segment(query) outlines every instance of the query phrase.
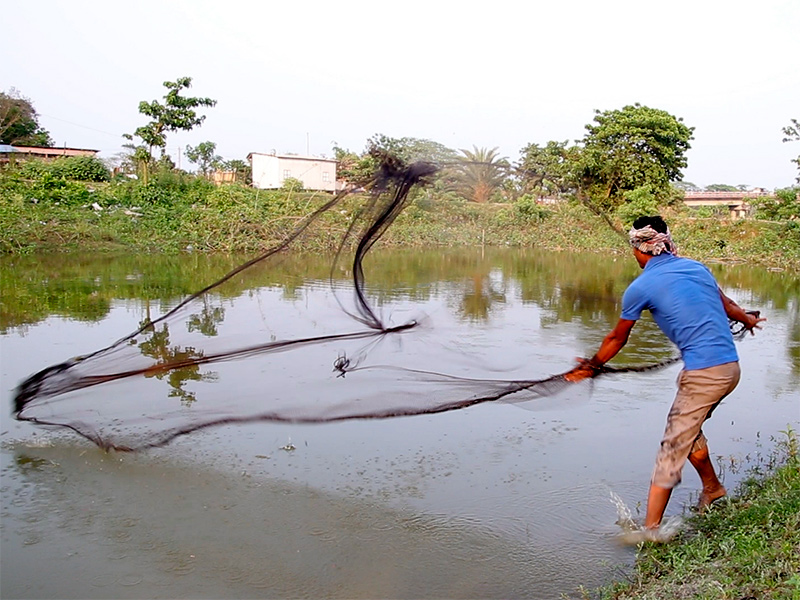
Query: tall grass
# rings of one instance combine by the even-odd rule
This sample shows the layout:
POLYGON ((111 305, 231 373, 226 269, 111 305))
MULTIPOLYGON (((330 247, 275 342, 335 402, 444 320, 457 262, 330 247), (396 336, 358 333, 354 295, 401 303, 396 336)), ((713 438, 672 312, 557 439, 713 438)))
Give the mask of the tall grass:
MULTIPOLYGON (((149 185, 127 180, 85 183, 49 176, 26 180, 19 172, 0 173, 0 253, 89 250, 94 251, 175 252, 187 249, 212 252, 259 251, 280 241, 299 221, 331 197, 325 193, 295 192, 288 190, 259 190, 238 184, 215 186, 204 179, 173 172, 157 174, 149 185)), ((569 202, 544 207, 525 197, 514 204, 474 204, 423 190, 387 232, 380 244, 391 246, 521 246, 555 250, 606 253, 627 253, 626 241, 584 207, 569 202)), ((800 269, 800 229, 794 221, 774 222, 749 220, 734 222, 717 219, 695 219, 689 212, 672 209, 666 214, 682 254, 702 260, 739 260, 777 268, 800 269)), ((297 250, 316 251, 335 247, 363 199, 353 195, 327 214, 294 246, 297 250)))

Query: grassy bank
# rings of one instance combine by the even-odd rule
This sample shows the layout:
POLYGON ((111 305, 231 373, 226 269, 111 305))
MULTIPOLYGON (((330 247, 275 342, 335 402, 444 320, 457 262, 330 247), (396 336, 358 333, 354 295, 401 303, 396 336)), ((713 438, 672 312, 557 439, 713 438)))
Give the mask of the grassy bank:
MULTIPOLYGON (((205 252, 256 252, 274 246, 307 215, 331 198, 328 194, 257 190, 241 185, 214 186, 202 179, 178 179, 168 184, 144 186, 135 182, 82 184, 65 181, 27 181, 5 175, 0 178, 0 253, 87 251, 177 252, 189 249, 205 252)), ((574 250, 594 252, 627 252, 626 243, 601 220, 579 205, 568 203, 545 207, 519 204, 477 204, 451 199, 433 197, 423 189, 387 232, 380 244, 391 246, 531 246, 551 250, 574 250)), ((748 220, 733 222, 717 218, 698 219, 688 210, 667 209, 666 214, 682 254, 705 261, 741 261, 776 268, 800 269, 800 228, 797 223, 748 220)), ((303 252, 334 249, 364 199, 354 195, 321 217, 294 248, 303 252)))
POLYGON ((743 482, 731 499, 718 503, 708 513, 691 518, 680 537, 664 545, 644 545, 639 551, 634 570, 628 580, 583 597, 607 600, 689 600, 735 600, 752 599, 800 600, 800 460, 796 433, 788 428, 765 464, 754 466, 750 477, 743 482))

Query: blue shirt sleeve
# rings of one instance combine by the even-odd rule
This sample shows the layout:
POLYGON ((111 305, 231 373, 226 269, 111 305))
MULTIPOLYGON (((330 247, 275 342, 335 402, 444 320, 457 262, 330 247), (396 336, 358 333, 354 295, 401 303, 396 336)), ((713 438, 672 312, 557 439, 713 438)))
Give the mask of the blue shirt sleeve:
POLYGON ((638 278, 627 288, 623 295, 622 302, 622 308, 621 319, 636 321, 640 318, 642 311, 649 308, 649 302, 640 285, 637 285, 638 278))

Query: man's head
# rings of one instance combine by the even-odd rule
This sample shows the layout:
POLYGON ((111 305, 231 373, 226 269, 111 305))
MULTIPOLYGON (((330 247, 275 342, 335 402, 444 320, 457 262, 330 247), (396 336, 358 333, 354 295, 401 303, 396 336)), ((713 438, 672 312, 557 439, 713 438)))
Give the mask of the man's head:
POLYGON ((673 241, 667 224, 659 215, 639 217, 635 220, 629 232, 629 239, 638 262, 642 268, 650 258, 665 252, 676 254, 677 249, 673 241))

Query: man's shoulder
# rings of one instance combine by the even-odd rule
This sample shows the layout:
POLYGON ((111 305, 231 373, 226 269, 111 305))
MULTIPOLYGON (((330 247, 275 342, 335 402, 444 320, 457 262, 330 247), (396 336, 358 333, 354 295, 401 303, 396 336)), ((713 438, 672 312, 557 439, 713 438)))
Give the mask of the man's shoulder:
POLYGON ((668 271, 699 271, 710 272, 707 266, 701 262, 690 258, 677 256, 670 254, 658 263, 659 270, 668 271))

